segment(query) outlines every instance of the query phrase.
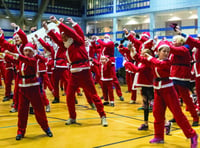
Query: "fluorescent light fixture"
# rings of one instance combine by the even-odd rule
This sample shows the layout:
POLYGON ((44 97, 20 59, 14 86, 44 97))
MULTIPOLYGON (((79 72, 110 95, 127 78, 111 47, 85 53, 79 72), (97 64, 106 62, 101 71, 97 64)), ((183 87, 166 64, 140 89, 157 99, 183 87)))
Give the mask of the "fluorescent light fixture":
POLYGON ((130 20, 125 24, 128 25, 139 24, 138 21, 137 21, 133 19, 131 20, 130 20))
POLYGON ((32 18, 27 18, 27 20, 32 20, 32 18))
POLYGON ((197 14, 192 14, 192 15, 187 18, 189 19, 198 19, 198 18, 197 14))
POLYGON ((11 17, 7 16, 4 18, 8 18, 7 19, 11 17))
POLYGON ((168 19, 168 21, 182 20, 181 19, 180 17, 179 17, 174 16, 168 19))
POLYGON ((144 23, 150 23, 150 18, 146 18, 143 22, 144 23))

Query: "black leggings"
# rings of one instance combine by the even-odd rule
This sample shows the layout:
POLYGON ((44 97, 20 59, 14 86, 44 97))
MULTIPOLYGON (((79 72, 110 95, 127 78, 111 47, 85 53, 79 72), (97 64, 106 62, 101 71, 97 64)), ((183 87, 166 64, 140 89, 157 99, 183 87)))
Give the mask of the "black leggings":
POLYGON ((143 97, 144 111, 144 121, 148 121, 149 111, 149 102, 154 99, 154 96, 153 87, 142 87, 142 88, 141 92, 143 97))

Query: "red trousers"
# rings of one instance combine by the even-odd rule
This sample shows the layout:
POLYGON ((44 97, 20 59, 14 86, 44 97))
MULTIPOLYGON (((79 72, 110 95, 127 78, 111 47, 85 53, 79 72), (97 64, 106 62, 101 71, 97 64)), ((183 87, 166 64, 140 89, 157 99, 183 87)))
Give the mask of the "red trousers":
POLYGON ((118 80, 117 75, 116 77, 115 65, 112 66, 113 74, 113 84, 116 90, 116 92, 119 97, 122 96, 121 88, 119 83, 118 80))
POLYGON ((178 94, 183 100, 183 101, 186 105, 188 110, 193 118, 193 121, 199 121, 199 117, 197 113, 193 102, 192 103, 192 98, 190 96, 189 89, 186 87, 179 85, 174 85, 176 90, 178 94))
MULTIPOLYGON (((3 61, 0 61, 0 70, 1 72, 0 71, 1 75, 3 78, 5 83, 5 79, 7 78, 5 77, 5 71, 7 70, 5 69, 5 65, 3 61)), ((1 79, 0 79, 0 85, 2 85, 1 79)), ((1 77, 0 77, 1 78, 1 77)))
POLYGON ((91 65, 91 71, 95 73, 95 82, 97 82, 101 85, 99 86, 102 86, 100 79, 100 71, 98 66, 97 65, 93 65, 92 67, 91 65))
POLYGON ((131 100, 137 101, 136 100, 137 90, 131 90, 131 100))
POLYGON ((129 73, 131 72, 126 71, 126 80, 129 93, 130 92, 131 92, 134 78, 135 74, 133 73, 129 73))
POLYGON ((108 101, 109 98, 110 101, 114 101, 114 97, 113 90, 112 80, 110 81, 102 81, 102 84, 103 88, 102 86, 103 92, 103 96, 105 101, 108 101))
POLYGON ((154 99, 153 114, 155 119, 154 124, 155 134, 155 138, 160 138, 164 139, 164 133, 165 115, 166 107, 168 107, 173 114, 175 119, 177 123, 183 131, 186 137, 189 138, 193 137, 196 133, 192 128, 189 122, 186 117, 183 113, 179 104, 178 97, 177 93, 174 87, 166 87, 168 88, 164 88, 157 90, 156 88, 154 91, 154 99))
POLYGON ((200 108, 200 77, 196 77, 195 80, 196 91, 197 97, 198 100, 197 100, 200 108))
POLYGON ((13 98, 14 108, 17 109, 18 108, 19 98, 19 85, 18 87, 19 81, 19 74, 18 71, 15 75, 15 82, 14 93, 13 98))
POLYGON ((31 102, 32 107, 33 107, 36 119, 39 124, 44 131, 48 129, 48 123, 45 111, 44 106, 41 99, 40 90, 39 86, 33 86, 31 87, 20 87, 19 90, 19 99, 18 116, 18 129, 17 134, 21 134, 24 135, 26 131, 27 122, 28 118, 29 106, 31 102))
POLYGON ((92 99, 97 109, 98 114, 99 112, 100 117, 105 116, 106 116, 103 108, 104 108, 102 103, 101 100, 97 94, 94 84, 94 83, 92 79, 92 75, 90 70, 82 70, 84 71, 73 73, 71 74, 69 82, 67 89, 67 103, 68 109, 70 116, 70 118, 75 119, 76 119, 75 104, 75 93, 78 87, 81 87, 88 92, 92 99))
POLYGON ((5 85, 5 89, 6 87, 5 92, 5 96, 8 96, 9 97, 11 93, 11 89, 12 81, 14 77, 14 70, 12 69, 6 69, 5 74, 6 74, 5 77, 5 81, 4 79, 5 85))
POLYGON ((52 74, 53 81, 54 93, 55 97, 59 99, 59 80, 62 79, 63 79, 64 83, 64 85, 67 85, 68 81, 67 83, 68 77, 68 73, 66 68, 56 68, 55 70, 54 68, 53 75, 52 74))

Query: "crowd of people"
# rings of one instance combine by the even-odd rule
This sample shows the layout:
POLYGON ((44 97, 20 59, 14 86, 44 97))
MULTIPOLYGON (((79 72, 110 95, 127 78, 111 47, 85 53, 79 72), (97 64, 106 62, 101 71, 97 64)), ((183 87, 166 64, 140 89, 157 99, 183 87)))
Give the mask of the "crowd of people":
MULTIPOLYGON (((53 136, 47 121, 46 112, 50 112, 50 104, 45 92, 47 87, 51 91, 54 98, 53 103, 60 103, 59 82, 64 90, 69 114, 69 118, 65 125, 76 124, 76 114, 75 105, 77 102, 75 93, 80 93, 80 87, 85 94, 87 101, 92 108, 97 110, 100 117, 102 126, 108 126, 104 105, 115 106, 113 87, 115 87, 116 93, 120 101, 124 101, 119 83, 116 75, 114 51, 115 45, 111 39, 109 34, 105 34, 103 40, 94 35, 90 39, 84 36, 84 33, 79 25, 70 18, 66 18, 73 28, 71 28, 63 23, 63 18, 57 20, 55 16, 51 16, 49 20, 57 25, 59 32, 49 28, 45 20, 42 25, 46 32, 44 39, 36 34, 32 39, 32 41, 28 41, 27 36, 19 26, 14 23, 10 24, 14 29, 13 41, 4 39, 4 31, 0 28, 0 68, 5 84, 5 95, 3 102, 7 101, 13 98, 13 103, 10 112, 18 112, 18 128, 16 140, 21 140, 25 135, 29 110, 34 113, 37 120, 41 127, 49 137, 53 136), (95 83, 99 83, 102 89, 103 97, 99 97, 95 88, 95 83), (15 81, 14 93, 10 90, 13 78, 15 81), (38 51, 38 42, 43 46, 44 52, 38 51), (92 73, 96 75, 94 79, 92 73), (101 99, 104 99, 103 104, 101 99)), ((134 31, 129 31, 125 28, 123 29, 125 36, 117 48, 124 58, 123 66, 125 67, 128 92, 131 92, 131 96, 130 103, 135 105, 137 96, 137 88, 141 88, 141 94, 143 99, 144 123, 137 130, 148 130, 148 121, 149 111, 153 105, 154 125, 155 133, 153 138, 149 143, 164 143, 164 129, 169 135, 172 121, 177 123, 183 131, 186 137, 191 139, 191 148, 196 148, 198 143, 198 135, 191 126, 199 126, 200 102, 200 58, 199 53, 200 39, 195 39, 181 32, 180 27, 176 25, 172 26, 178 35, 173 37, 173 41, 169 41, 165 38, 159 41, 157 37, 151 38, 149 32, 144 32, 138 37, 134 31), (192 125, 188 121, 187 117, 183 114, 180 104, 180 99, 184 102, 193 119, 192 125), (165 114, 167 106, 173 114, 174 118, 168 121, 165 120, 165 114), (123 45, 125 40, 128 40, 128 46, 123 45), (197 102, 192 98, 196 94, 197 102)))

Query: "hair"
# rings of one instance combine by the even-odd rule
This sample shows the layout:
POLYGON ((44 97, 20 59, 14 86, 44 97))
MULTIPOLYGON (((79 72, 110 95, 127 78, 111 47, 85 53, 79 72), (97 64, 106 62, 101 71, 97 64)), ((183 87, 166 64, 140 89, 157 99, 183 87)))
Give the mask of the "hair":
POLYGON ((185 38, 180 35, 177 35, 173 37, 173 40, 176 40, 177 43, 181 43, 182 45, 185 44, 186 41, 185 38))
POLYGON ((143 53, 148 53, 149 55, 153 55, 152 51, 149 49, 144 49, 140 52, 143 53))

